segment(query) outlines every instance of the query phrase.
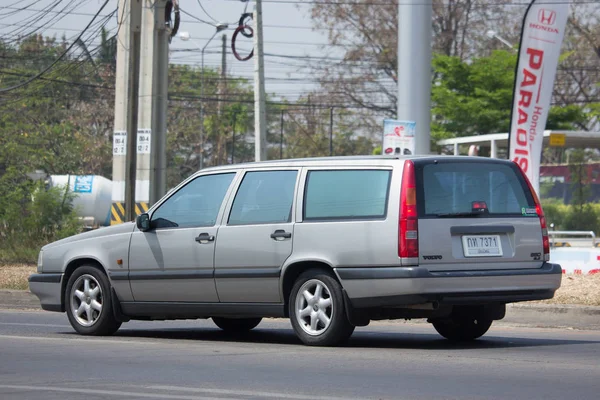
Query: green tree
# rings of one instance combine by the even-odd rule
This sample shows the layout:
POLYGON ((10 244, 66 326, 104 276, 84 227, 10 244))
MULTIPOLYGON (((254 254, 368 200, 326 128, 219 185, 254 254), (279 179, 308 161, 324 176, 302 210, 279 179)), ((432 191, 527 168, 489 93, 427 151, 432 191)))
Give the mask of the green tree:
MULTIPOLYGON (((432 130, 434 139, 438 139, 450 137, 505 132, 509 131, 514 81, 514 73, 517 57, 513 52, 498 50, 486 57, 475 58, 468 62, 463 62, 457 57, 436 55, 433 60, 435 78, 432 90, 433 116, 432 130)), ((577 104, 559 107, 551 107, 546 127, 550 129, 577 129, 577 124, 586 118, 587 110, 577 104)))
POLYGON ((599 216, 595 211, 589 202, 591 194, 590 181, 587 168, 591 153, 589 150, 580 149, 576 149, 571 152, 570 157, 569 168, 571 175, 571 184, 573 193, 569 212, 564 222, 566 230, 596 230, 600 223, 599 216))
POLYGON ((101 33, 101 41, 100 48, 98 54, 98 62, 111 66, 109 67, 114 70, 116 67, 117 40, 116 36, 108 37, 108 32, 103 26, 101 33))

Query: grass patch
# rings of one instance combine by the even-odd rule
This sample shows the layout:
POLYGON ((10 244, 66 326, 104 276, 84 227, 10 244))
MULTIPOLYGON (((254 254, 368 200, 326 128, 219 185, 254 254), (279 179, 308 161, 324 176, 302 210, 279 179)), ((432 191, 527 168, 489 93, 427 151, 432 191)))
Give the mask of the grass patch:
POLYGON ((7 289, 24 290, 28 289, 28 279, 29 275, 36 272, 37 268, 35 265, 21 264, 17 264, 13 265, 0 265, 0 289, 7 289))
MULTIPOLYGON (((593 275, 563 275, 561 288, 557 291, 553 299, 538 302, 548 304, 572 304, 596 306, 600 306, 600 273, 593 275)), ((36 272, 36 266, 27 264, 0 265, 0 289, 28 290, 28 279, 29 275, 36 272)))

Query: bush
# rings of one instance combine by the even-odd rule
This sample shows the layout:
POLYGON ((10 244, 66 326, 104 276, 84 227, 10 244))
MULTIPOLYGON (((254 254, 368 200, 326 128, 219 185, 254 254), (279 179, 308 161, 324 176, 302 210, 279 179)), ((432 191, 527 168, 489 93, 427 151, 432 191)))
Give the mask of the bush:
POLYGON ((593 231, 597 234, 600 234, 600 203, 588 203, 582 206, 568 205, 562 204, 561 199, 547 199, 542 202, 544 212, 548 225, 554 224, 554 230, 568 230, 593 231))
POLYGON ((563 225, 565 217, 568 211, 568 207, 561 202, 551 201, 543 201, 543 205, 542 205, 548 226, 550 227, 550 224, 554 224, 554 229, 560 230, 563 225))
POLYGON ((564 221, 564 230, 575 230, 600 232, 599 230, 600 222, 600 217, 597 211, 593 208, 591 204, 587 204, 581 207, 575 207, 571 206, 569 211, 564 221))
POLYGON ((0 204, 0 263, 35 263, 40 248, 47 243, 78 233, 82 229, 72 206, 73 194, 58 188, 45 189, 42 184, 29 181, 7 182, 4 178, 0 190, 1 199, 0 204))

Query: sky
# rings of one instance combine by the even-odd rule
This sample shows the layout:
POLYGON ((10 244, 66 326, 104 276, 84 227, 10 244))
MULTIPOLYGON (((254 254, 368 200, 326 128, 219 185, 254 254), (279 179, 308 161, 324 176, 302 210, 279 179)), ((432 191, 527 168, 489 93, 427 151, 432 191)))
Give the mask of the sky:
MULTIPOLYGON (((275 0, 264 0, 263 11, 266 91, 278 98, 296 99, 300 95, 315 87, 315 79, 307 68, 307 57, 341 57, 340 50, 327 45, 326 31, 314 29, 309 13, 311 5, 287 0, 282 3, 275 0)), ((192 40, 184 41, 178 37, 172 38, 170 63, 201 66, 201 49, 215 32, 215 22, 229 23, 229 28, 218 34, 208 45, 205 51, 205 68, 219 68, 221 61, 221 37, 223 33, 227 35, 227 70, 230 75, 248 78, 252 83, 254 67, 254 59, 242 63, 233 57, 231 50, 231 36, 243 11, 252 12, 255 3, 236 0, 180 0, 182 21, 179 31, 188 33, 192 40)), ((103 4, 105 0, 22 0, 17 3, 12 0, 0 0, 0 36, 6 39, 33 32, 60 38, 65 35, 69 41, 75 39, 103 4)), ((116 13, 109 17, 117 8, 118 0, 110 0, 98 18, 106 18, 108 30, 114 34, 117 30, 116 13)), ((83 38, 91 49, 100 43, 99 32, 92 30, 83 38)), ((252 39, 246 39, 239 35, 237 48, 250 50, 252 39)))

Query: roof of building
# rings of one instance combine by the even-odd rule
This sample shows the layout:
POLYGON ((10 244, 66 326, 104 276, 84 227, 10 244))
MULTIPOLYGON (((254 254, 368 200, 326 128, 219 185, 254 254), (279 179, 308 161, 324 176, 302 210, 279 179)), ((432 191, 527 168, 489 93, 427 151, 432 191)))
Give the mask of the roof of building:
MULTIPOLYGON (((550 134, 565 134, 565 148, 600 148, 600 132, 578 131, 550 130, 544 131, 544 147, 549 146, 550 134)), ((448 146, 456 144, 463 145, 477 145, 483 147, 489 147, 494 140, 498 147, 508 147, 508 133, 493 133, 495 134, 477 135, 473 136, 459 137, 438 141, 438 145, 448 146)))

